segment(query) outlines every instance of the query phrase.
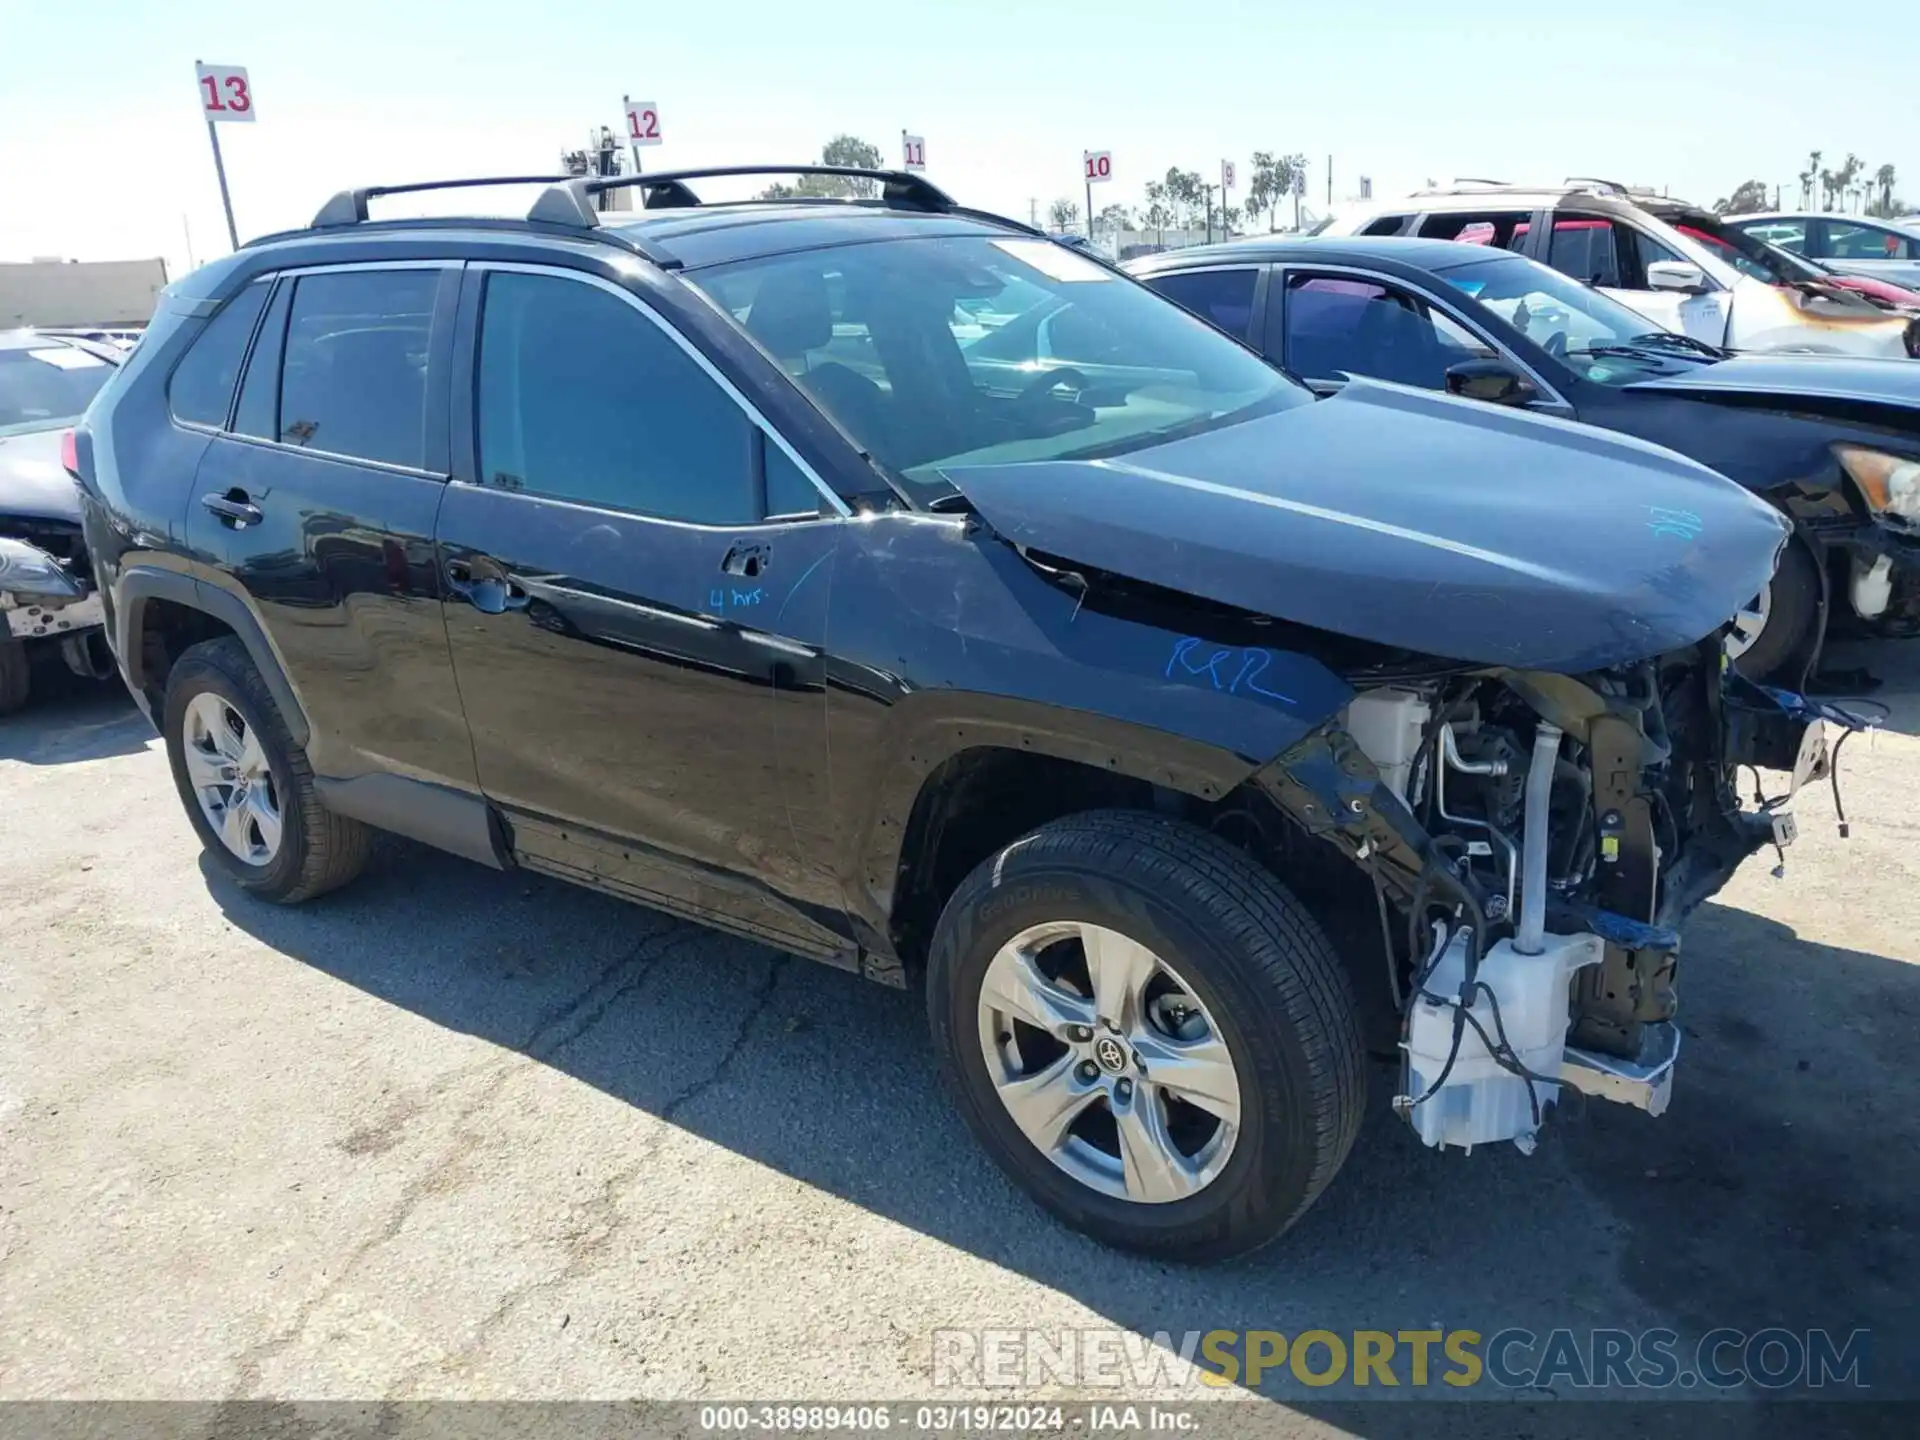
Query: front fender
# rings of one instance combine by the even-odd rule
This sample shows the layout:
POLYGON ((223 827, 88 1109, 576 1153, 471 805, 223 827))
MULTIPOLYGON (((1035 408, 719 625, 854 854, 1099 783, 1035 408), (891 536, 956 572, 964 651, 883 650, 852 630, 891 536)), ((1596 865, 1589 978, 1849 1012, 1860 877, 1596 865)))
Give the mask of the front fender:
POLYGON ((915 803, 931 776, 956 756, 979 746, 1044 755, 1097 768, 1207 800, 1218 800, 1346 706, 1354 690, 1319 659, 1286 646, 1302 632, 1253 625, 1200 602, 1170 600, 1151 615, 1110 613, 1074 585, 1048 578, 985 527, 963 521, 901 515, 861 521, 833 577, 827 683, 835 812, 840 816, 841 875, 851 909, 869 924, 885 924, 915 803))

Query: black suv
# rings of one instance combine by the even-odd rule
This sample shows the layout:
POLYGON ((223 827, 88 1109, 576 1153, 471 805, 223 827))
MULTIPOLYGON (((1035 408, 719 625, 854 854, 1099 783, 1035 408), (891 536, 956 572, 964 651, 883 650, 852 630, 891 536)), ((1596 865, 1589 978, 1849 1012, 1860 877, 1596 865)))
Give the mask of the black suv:
POLYGON ((1452 1055, 1404 1104, 1431 1144, 1500 1132, 1526 1143, 1563 1081, 1629 1099, 1659 1086, 1632 1068, 1671 1032, 1674 925, 1786 819, 1742 811, 1730 783, 1737 760, 1794 752, 1806 723, 1796 700, 1722 694, 1719 629, 1772 572, 1785 523, 1738 487, 1670 452, 1492 407, 1360 383, 1325 401, 1146 287, 1021 225, 964 209, 916 176, 843 170, 867 199, 700 204, 688 182, 739 170, 551 183, 524 220, 368 221, 369 190, 336 196, 309 230, 261 240, 181 281, 75 436, 89 544, 124 679, 163 734, 185 810, 212 859, 249 892, 293 903, 349 881, 378 826, 499 868, 526 867, 644 902, 896 985, 922 985, 953 1092, 987 1150, 1055 1212, 1113 1243, 1192 1258, 1233 1253, 1277 1234, 1330 1182, 1360 1123, 1367 1044, 1390 1053, 1420 1004, 1451 1020, 1452 1055), (1494 960, 1515 946, 1580 944, 1598 964, 1575 989, 1564 1074, 1522 1064, 1502 1036, 1494 960), (597 213, 599 191, 643 185, 640 212, 597 213), (1464 956, 1464 981, 1440 996, 1427 985, 1442 954, 1464 956), (1527 483, 1433 483, 1442 470, 1527 483))

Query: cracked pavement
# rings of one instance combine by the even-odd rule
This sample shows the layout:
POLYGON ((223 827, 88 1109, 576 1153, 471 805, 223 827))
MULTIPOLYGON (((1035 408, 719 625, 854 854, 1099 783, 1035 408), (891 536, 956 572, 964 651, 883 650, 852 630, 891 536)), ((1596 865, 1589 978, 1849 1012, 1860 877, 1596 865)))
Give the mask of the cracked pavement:
POLYGON ((348 891, 293 911, 251 903, 203 869, 157 742, 117 692, 76 690, 0 726, 0 1398, 875 1398, 930 1394, 932 1333, 941 1327, 1378 1328, 1453 1326, 1871 1326, 1883 1376, 1920 1381, 1910 1298, 1920 1270, 1920 1085, 1910 1061, 1920 1018, 1913 779, 1920 743, 1920 666, 1874 653, 1897 709, 1891 733, 1848 746, 1845 796, 1854 839, 1838 840, 1826 790, 1807 798, 1784 883, 1760 856, 1693 922, 1681 971, 1686 1043, 1672 1111, 1661 1121, 1603 1106, 1567 1107, 1530 1161, 1504 1146, 1469 1157, 1425 1154, 1385 1111, 1391 1073, 1374 1071, 1369 1122, 1348 1168, 1291 1237, 1246 1262, 1204 1272, 1154 1265, 1106 1253, 1044 1219, 982 1160, 940 1092, 918 999, 536 876, 499 875, 398 840, 382 842, 366 877, 348 891))

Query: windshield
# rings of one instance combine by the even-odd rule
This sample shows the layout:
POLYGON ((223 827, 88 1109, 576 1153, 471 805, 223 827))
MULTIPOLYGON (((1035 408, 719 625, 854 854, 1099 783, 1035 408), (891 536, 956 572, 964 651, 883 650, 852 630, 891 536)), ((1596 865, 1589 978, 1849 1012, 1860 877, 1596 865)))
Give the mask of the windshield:
POLYGON ((1488 258, 1436 269, 1437 274, 1488 309, 1585 378, 1599 383, 1619 385, 1688 367, 1710 356, 1678 348, 1643 316, 1548 267, 1517 256, 1490 254, 1488 258))
POLYGON ((111 363, 85 350, 49 339, 45 344, 0 349, 0 435, 25 433, 72 424, 81 417, 94 395, 114 372, 111 363))
POLYGON ((873 459, 907 480, 942 485, 942 468, 1113 455, 1295 404, 1312 404, 1313 396, 1236 342, 1104 264, 1043 239, 1007 235, 903 239, 842 246, 728 264, 689 273, 873 459))

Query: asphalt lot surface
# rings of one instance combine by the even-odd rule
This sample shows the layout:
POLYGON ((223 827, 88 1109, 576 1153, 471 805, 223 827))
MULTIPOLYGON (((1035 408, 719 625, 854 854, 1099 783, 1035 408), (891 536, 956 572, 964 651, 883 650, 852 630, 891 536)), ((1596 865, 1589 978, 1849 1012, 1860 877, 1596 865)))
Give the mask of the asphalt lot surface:
MULTIPOLYGON (((1919 649, 1867 652, 1896 711, 1889 731, 1847 747, 1844 793, 1854 836, 1838 839, 1826 789, 1806 798, 1784 881, 1758 856, 1691 925, 1681 972, 1686 1041, 1673 1107, 1663 1120, 1601 1104, 1562 1108, 1531 1159, 1504 1145, 1467 1156, 1426 1153, 1386 1111, 1392 1073, 1374 1072, 1370 1121, 1346 1170, 1297 1230, 1251 1260, 1207 1271, 1150 1264, 1103 1251, 1048 1221, 988 1167, 939 1092, 918 999, 536 877, 502 875, 396 840, 349 891, 292 911, 250 902, 203 867, 157 741, 117 690, 76 690, 0 723, 0 1398, 923 1397, 932 1393, 932 1334, 946 1328, 1185 1330, 1619 1327, 1871 1329, 1875 1386, 1920 1390, 1920 944, 1919 649)), ((1806 1415, 1714 1404, 1699 1419, 1733 1433, 1799 1433, 1806 1415)), ((1351 1434, 1435 1433, 1432 1414, 1408 1430, 1388 1404, 1321 1417, 1351 1434)), ((1295 1390, 1255 1402, 1245 1413, 1313 1432, 1295 1390)), ((1663 1433, 1608 1405, 1597 1433, 1663 1433)))

